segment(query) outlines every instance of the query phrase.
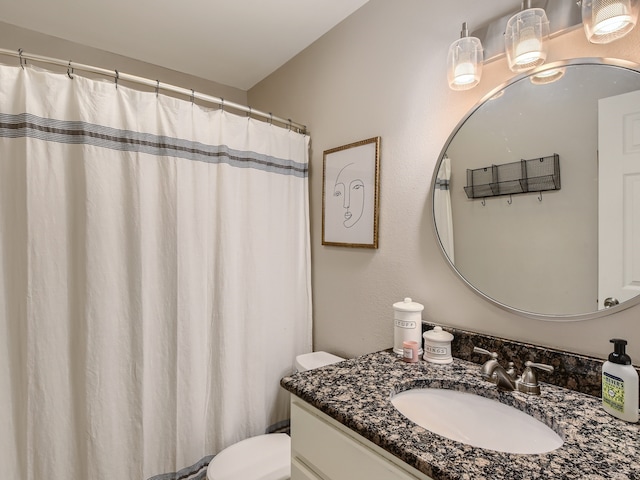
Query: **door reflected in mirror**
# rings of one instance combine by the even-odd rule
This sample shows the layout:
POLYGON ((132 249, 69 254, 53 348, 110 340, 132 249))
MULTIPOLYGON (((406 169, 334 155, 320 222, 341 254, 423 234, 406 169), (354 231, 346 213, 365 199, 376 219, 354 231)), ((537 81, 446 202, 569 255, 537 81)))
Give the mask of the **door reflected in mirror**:
POLYGON ((583 59, 579 61, 553 64, 516 79, 476 107, 457 127, 446 145, 436 168, 433 190, 434 222, 445 254, 456 271, 475 291, 503 307, 518 312, 557 319, 588 315, 605 308, 605 299, 618 299, 624 307, 638 302, 640 293, 640 135, 640 75, 635 64, 583 59), (559 190, 495 196, 469 199, 465 192, 468 170, 551 156, 558 154, 563 186, 559 190), (562 72, 544 76, 546 69, 562 72))

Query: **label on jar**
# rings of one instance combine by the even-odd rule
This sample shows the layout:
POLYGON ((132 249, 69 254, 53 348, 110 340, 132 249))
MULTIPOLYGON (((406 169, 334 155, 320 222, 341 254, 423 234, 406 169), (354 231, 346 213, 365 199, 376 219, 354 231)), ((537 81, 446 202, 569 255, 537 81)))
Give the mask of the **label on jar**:
POLYGON ((430 354, 439 355, 447 355, 448 353, 448 348, 440 346, 434 346, 425 344, 424 349, 425 352, 430 354))
POLYGON ((416 322, 414 321, 395 319, 395 326, 401 328, 408 329, 412 329, 416 328, 416 322))
POLYGON ((618 377, 605 372, 602 373, 602 400, 604 404, 617 411, 624 412, 624 381, 618 377))

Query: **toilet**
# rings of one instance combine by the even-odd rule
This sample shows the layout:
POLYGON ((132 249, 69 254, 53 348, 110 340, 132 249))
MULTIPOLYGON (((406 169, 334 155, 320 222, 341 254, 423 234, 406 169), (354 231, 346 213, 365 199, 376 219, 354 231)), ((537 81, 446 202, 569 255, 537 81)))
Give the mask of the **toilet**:
MULTIPOLYGON (((290 480, 291 462, 291 443, 289 435, 282 433, 274 433, 255 436, 241 441, 226 448, 216 455, 207 468, 207 480, 290 480)), ((342 361, 345 359, 323 351, 319 351, 300 355, 295 358, 295 370, 299 372, 310 370, 342 361)))

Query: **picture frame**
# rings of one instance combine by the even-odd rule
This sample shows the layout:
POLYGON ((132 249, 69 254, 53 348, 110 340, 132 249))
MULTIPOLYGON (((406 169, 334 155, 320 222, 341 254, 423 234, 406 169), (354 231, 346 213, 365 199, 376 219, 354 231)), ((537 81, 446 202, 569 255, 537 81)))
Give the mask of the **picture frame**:
POLYGON ((322 216, 322 245, 378 249, 379 192, 380 158, 381 137, 379 136, 323 151, 322 216))

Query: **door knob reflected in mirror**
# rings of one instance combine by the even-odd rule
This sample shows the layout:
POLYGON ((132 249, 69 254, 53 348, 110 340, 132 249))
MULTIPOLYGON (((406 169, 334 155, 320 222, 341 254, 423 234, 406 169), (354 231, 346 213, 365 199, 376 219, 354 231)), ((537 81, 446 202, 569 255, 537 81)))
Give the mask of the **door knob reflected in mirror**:
POLYGON ((615 306, 619 304, 619 302, 616 298, 610 297, 609 297, 604 300, 604 307, 606 308, 610 308, 615 306))

